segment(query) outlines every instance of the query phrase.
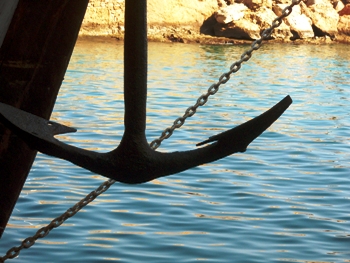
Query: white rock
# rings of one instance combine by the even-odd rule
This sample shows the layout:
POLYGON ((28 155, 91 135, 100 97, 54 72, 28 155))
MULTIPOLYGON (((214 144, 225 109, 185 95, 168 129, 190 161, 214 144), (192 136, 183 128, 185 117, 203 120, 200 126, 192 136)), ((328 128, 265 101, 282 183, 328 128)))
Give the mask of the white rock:
POLYGON ((239 20, 244 17, 245 13, 248 9, 244 4, 239 3, 235 3, 226 7, 222 8, 215 13, 215 17, 218 23, 225 24, 227 24, 233 21, 235 21, 239 20))
MULTIPOLYGON (((290 15, 285 18, 284 17, 284 21, 290 28, 290 30, 300 38, 309 38, 314 37, 314 32, 312 28, 312 24, 310 19, 305 15, 301 13, 301 10, 299 5, 295 6, 294 6, 292 11, 290 15)), ((288 6, 284 4, 279 4, 274 6, 273 11, 274 11, 276 15, 281 16, 283 9, 288 6)))
POLYGON ((338 12, 342 10, 345 6, 342 1, 338 1, 335 5, 334 9, 338 12))
POLYGON ((260 27, 256 24, 246 19, 241 19, 239 20, 231 23, 227 25, 218 24, 214 27, 215 33, 216 36, 223 37, 239 39, 256 39, 260 38, 260 27))
POLYGON ((339 15, 335 9, 334 9, 332 4, 327 0, 318 0, 317 4, 307 6, 302 2, 300 5, 302 9, 302 13, 311 19, 313 25, 317 30, 318 35, 327 35, 334 36, 337 31, 337 27, 339 19, 339 15))

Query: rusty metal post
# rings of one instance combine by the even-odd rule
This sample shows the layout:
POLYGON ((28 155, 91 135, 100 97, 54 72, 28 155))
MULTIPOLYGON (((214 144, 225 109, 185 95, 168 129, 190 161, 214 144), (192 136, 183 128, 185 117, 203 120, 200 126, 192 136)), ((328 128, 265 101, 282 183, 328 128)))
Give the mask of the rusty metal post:
MULTIPOLYGON (((49 119, 60 87, 70 59, 89 0, 54 0, 42 1, 20 0, 5 38, 0 50, 0 101, 44 118, 49 119)), ((0 238, 4 230, 19 196, 37 152, 31 149, 17 136, 0 123, 0 238)))

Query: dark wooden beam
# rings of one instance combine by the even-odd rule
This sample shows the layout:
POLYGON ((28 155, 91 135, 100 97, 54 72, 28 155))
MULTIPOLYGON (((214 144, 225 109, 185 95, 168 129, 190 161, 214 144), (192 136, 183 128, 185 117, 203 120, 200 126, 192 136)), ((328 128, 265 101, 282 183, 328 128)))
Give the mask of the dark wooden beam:
MULTIPOLYGON (((20 0, 0 50, 0 101, 49 120, 60 87, 70 59, 89 0, 48 0, 44 1, 20 0)), ((19 196, 36 155, 36 151, 31 149, 20 139, 0 123, 0 238, 4 230, 19 196)))

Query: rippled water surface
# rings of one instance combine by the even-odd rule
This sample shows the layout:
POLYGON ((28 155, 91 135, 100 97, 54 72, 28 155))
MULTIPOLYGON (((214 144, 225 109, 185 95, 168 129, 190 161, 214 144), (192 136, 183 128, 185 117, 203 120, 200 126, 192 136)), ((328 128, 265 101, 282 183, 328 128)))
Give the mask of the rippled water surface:
MULTIPOLYGON (((260 114, 288 94, 294 99, 293 104, 277 122, 251 144, 248 151, 171 176, 140 185, 115 184, 106 192, 29 249, 23 251, 13 262, 231 262, 350 262, 350 49, 348 45, 288 45, 272 44, 263 46, 215 96, 167 140, 162 143, 159 151, 173 151, 193 149, 198 142, 260 114)), ((78 128, 78 133, 59 137, 60 139, 77 146, 102 152, 114 149, 118 144, 123 133, 123 43, 104 40, 79 40, 77 44, 51 119, 78 128)), ((249 46, 213 46, 149 43, 149 78, 147 118, 147 139, 152 141, 202 95, 249 46)), ((35 162, 0 244, 0 251, 3 255, 10 247, 19 245, 21 240, 33 234, 101 184, 106 179, 62 160, 38 154, 35 162)))

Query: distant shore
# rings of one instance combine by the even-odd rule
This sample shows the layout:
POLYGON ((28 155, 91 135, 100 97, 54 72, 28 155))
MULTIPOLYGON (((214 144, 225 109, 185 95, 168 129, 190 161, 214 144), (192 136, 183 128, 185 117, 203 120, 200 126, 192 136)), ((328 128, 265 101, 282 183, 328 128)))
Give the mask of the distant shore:
MULTIPOLYGON (((290 3, 291 0, 276 1, 268 0, 261 1, 241 0, 234 1, 224 0, 203 0, 199 1, 177 0, 148 0, 147 5, 148 35, 149 41, 158 42, 169 42, 209 44, 248 44, 259 38, 261 32, 272 24, 272 20, 277 16, 286 5, 278 2, 290 3)), ((350 4, 346 4, 348 0, 309 0, 294 7, 290 16, 286 17, 278 28, 272 33, 270 43, 319 44, 350 43, 350 4)), ((80 32, 80 36, 103 36, 110 37, 123 41, 125 27, 124 22, 125 0, 90 0, 80 32)))
MULTIPOLYGON (((193 44, 214 45, 247 44, 251 44, 255 41, 253 40, 235 39, 231 38, 219 37, 215 37, 202 34, 176 34, 172 33, 168 35, 148 34, 148 42, 176 43, 193 44)), ((285 39, 272 39, 264 42, 265 44, 267 43, 271 44, 276 43, 299 44, 311 44, 315 45, 332 44, 350 44, 350 36, 341 35, 334 38, 336 39, 331 39, 329 36, 304 39, 289 40, 285 39)), ((118 34, 116 35, 96 36, 92 36, 80 35, 78 39, 98 39, 96 38, 105 39, 113 39, 119 41, 124 41, 124 34, 118 34)))

